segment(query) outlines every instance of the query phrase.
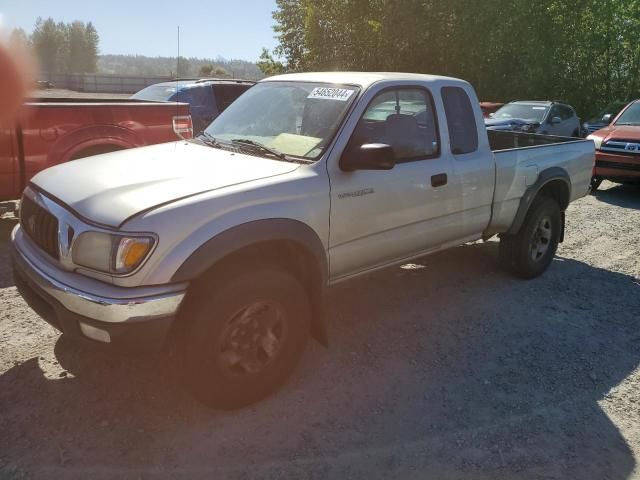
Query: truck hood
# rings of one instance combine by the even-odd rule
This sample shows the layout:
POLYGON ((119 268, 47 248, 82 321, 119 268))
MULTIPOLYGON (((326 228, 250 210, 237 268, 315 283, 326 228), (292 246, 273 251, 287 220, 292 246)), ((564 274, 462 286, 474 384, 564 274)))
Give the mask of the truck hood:
POLYGON ((635 141, 640 141, 640 126, 624 125, 617 126, 615 125, 609 125, 591 134, 591 135, 599 137, 604 141, 616 139, 635 141))
POLYGON ((192 142, 176 142, 115 152, 73 161, 50 168, 37 175, 30 181, 43 191, 58 199, 86 219, 101 224, 116 227, 135 214, 172 201, 212 190, 287 173, 296 169, 300 165, 217 149, 192 142))
POLYGON ((539 126, 541 124, 539 122, 530 120, 515 118, 509 119, 485 119, 485 125, 487 128, 494 129, 506 130, 513 129, 521 129, 525 125, 539 126))

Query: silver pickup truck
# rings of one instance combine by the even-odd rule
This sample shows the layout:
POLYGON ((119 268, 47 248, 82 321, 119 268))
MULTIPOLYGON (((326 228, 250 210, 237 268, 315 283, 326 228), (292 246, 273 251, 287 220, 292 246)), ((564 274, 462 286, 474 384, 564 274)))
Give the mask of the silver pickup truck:
POLYGON ((335 73, 292 74, 267 78, 245 93, 208 127, 200 138, 100 155, 53 167, 35 176, 23 195, 20 223, 11 234, 16 285, 34 310, 64 334, 95 344, 143 349, 175 344, 184 381, 200 400, 220 408, 234 408, 257 401, 275 390, 294 368, 310 335, 326 345, 325 294, 329 286, 375 270, 468 242, 500 235, 499 262, 516 275, 527 279, 541 274, 549 265, 564 234, 564 213, 569 203, 587 194, 594 161, 593 141, 510 132, 487 132, 475 92, 466 81, 419 74, 335 73))

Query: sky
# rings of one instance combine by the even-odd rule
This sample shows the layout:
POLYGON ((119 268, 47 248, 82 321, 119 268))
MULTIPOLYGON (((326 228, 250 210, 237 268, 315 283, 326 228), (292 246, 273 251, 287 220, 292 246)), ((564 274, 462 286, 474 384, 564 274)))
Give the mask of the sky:
POLYGON ((271 14, 275 7, 275 0, 200 0, 178 1, 152 0, 0 0, 0 14, 4 30, 20 27, 30 34, 38 16, 66 22, 77 20, 93 22, 100 36, 100 54, 137 54, 149 56, 177 56, 177 27, 180 26, 180 55, 187 57, 240 59, 256 61, 263 47, 272 49, 277 43, 272 29, 273 21, 271 14))

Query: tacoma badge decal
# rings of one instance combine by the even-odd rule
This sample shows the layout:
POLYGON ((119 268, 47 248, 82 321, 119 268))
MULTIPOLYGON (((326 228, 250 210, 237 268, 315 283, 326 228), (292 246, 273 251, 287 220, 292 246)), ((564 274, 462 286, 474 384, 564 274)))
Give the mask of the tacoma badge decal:
POLYGON ((351 197, 357 197, 372 194, 376 192, 373 188, 365 188, 367 189, 356 190, 358 191, 346 192, 338 194, 338 198, 341 199, 351 197))

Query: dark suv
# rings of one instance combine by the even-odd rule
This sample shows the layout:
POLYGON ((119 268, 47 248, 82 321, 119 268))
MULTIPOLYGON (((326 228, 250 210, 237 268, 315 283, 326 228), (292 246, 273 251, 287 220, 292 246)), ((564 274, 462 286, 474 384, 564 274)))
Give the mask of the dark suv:
POLYGON ((600 129, 608 126, 618 114, 629 102, 623 102, 617 101, 611 103, 597 115, 583 124, 583 134, 586 136, 600 129))
POLYGON ((130 97, 139 100, 190 103, 190 110, 193 123, 193 130, 194 136, 199 134, 222 112, 238 97, 255 84, 255 82, 244 80, 217 79, 206 78, 202 79, 183 79, 155 84, 147 87, 130 97))

